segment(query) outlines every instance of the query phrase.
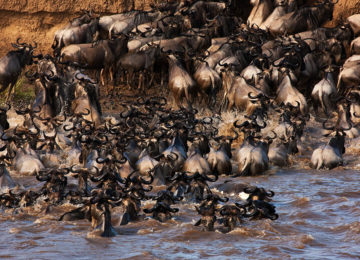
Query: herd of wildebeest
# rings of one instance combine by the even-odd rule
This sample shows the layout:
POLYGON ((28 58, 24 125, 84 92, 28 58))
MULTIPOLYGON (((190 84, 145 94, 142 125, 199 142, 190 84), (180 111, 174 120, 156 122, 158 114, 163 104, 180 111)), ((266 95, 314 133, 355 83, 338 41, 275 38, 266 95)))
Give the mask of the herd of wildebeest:
POLYGON ((107 16, 98 16, 87 10, 55 33, 52 54, 34 54, 37 46, 17 40, 13 50, 0 60, 0 93, 9 87, 6 105, 0 108, 0 184, 1 188, 0 205, 3 210, 34 206, 41 199, 51 207, 64 203, 74 204, 77 208, 59 217, 63 221, 87 219, 106 236, 116 235, 110 215, 121 214, 118 226, 140 220, 145 213, 162 222, 170 219, 179 209, 171 206, 182 201, 197 203, 195 207, 201 218, 195 223, 213 231, 220 224, 229 232, 245 219, 279 218, 270 202, 275 193, 259 187, 245 185, 240 189, 242 201, 230 203, 208 187, 208 183, 217 181, 219 176, 252 176, 266 173, 270 164, 286 168, 289 164, 289 156, 298 153, 298 143, 311 116, 322 123, 328 142, 314 150, 310 165, 317 169, 331 169, 343 164, 345 138, 356 138, 360 135, 357 125, 360 115, 360 36, 360 15, 350 16, 334 28, 320 27, 331 19, 335 2, 324 0, 306 6, 302 0, 251 0, 253 8, 246 22, 233 11, 241 5, 240 1, 201 1, 185 0, 154 5, 151 11, 133 11, 107 16), (16 109, 11 104, 12 90, 23 70, 33 64, 24 74, 34 84, 36 97, 32 105, 16 109), (102 116, 100 89, 103 97, 110 94, 123 107, 120 114, 109 117, 102 116), (33 174, 42 185, 24 187, 16 184, 10 174, 10 169, 18 174, 33 174), (222 121, 221 111, 238 111, 227 134, 220 135, 218 128, 222 121), (119 92, 118 85, 130 87, 141 98, 125 99, 119 92), (157 96, 145 97, 149 88, 158 88, 160 93, 169 93, 170 98, 157 96), (197 112, 205 106, 214 114, 205 118, 197 112), (150 209, 141 203, 148 200, 157 201, 150 209), (232 143, 243 138, 243 144, 237 149, 232 143), (274 127, 269 127, 269 121, 276 122, 274 127), (158 193, 151 192, 153 187, 157 187, 158 193))

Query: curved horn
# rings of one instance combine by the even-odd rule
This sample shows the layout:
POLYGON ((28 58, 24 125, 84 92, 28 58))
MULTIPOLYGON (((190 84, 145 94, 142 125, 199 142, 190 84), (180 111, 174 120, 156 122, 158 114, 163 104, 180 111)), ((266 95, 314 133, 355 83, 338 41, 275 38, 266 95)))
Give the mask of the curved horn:
MULTIPOLYGON (((99 182, 104 179, 104 178, 107 174, 107 172, 104 172, 102 175, 98 176, 90 176, 91 181, 95 182, 99 182)), ((93 166, 96 170, 97 172, 98 173, 99 173, 99 169, 97 167, 93 166)))
POLYGON ((355 111, 353 114, 354 117, 359 118, 360 118, 360 114, 359 116, 355 111))
POLYGON ((221 216, 226 216, 229 214, 224 213, 227 211, 224 211, 228 208, 222 207, 219 213, 220 213, 221 216))
POLYGON ((268 136, 269 139, 273 140, 278 137, 277 136, 277 135, 273 130, 271 131, 274 135, 274 137, 272 137, 268 136))
POLYGON ((352 127, 352 122, 351 124, 350 120, 347 121, 348 125, 348 128, 346 128, 340 127, 340 130, 345 131, 347 131, 351 129, 352 127))
POLYGON ((238 125, 239 120, 236 120, 233 124, 234 127, 239 128, 246 127, 250 125, 251 124, 247 121, 244 122, 239 125, 239 123, 238 125))
POLYGON ((179 155, 173 152, 171 152, 168 156, 167 154, 167 159, 168 159, 172 161, 176 161, 179 157, 179 155))
POLYGON ((152 183, 154 179, 154 177, 149 171, 148 174, 150 176, 150 180, 145 180, 144 178, 140 177, 140 179, 143 184, 147 184, 148 185, 152 183))
POLYGON ((96 162, 100 164, 104 164, 110 162, 110 159, 108 158, 104 159, 100 158, 96 158, 96 162))
POLYGON ((208 175, 203 174, 202 176, 203 176, 205 180, 212 182, 216 182, 218 179, 218 175, 217 174, 212 176, 214 176, 214 178, 210 178, 208 175))
POLYGON ((226 139, 230 141, 234 141, 234 140, 238 139, 239 135, 240 134, 236 131, 235 130, 234 128, 233 131, 235 133, 235 137, 227 136, 226 139))
POLYGON ((88 112, 81 112, 76 115, 78 116, 83 116, 90 115, 90 110, 86 108, 85 110, 88 112))
POLYGON ((272 197, 276 194, 271 190, 268 190, 270 191, 266 192, 266 194, 268 197, 272 197))
POLYGON ((30 113, 31 111, 31 110, 27 108, 24 110, 15 110, 15 112, 19 115, 24 115, 30 113))
POLYGON ((258 99, 262 97, 264 95, 261 93, 257 94, 259 95, 253 96, 252 97, 252 92, 249 92, 248 95, 249 98, 252 99, 258 99))
POLYGON ((23 46, 27 44, 25 43, 20 43, 21 37, 20 37, 18 38, 17 38, 16 42, 17 44, 23 46))
POLYGON ((149 209, 143 209, 143 212, 149 214, 149 213, 153 213, 155 209, 156 208, 153 208, 149 209))
POLYGON ((76 173, 80 173, 81 172, 80 168, 79 170, 75 170, 74 167, 76 165, 72 165, 70 169, 71 172, 76 173))
POLYGON ((68 128, 67 129, 68 125, 64 125, 63 128, 65 131, 70 131, 75 130, 75 126, 68 128))

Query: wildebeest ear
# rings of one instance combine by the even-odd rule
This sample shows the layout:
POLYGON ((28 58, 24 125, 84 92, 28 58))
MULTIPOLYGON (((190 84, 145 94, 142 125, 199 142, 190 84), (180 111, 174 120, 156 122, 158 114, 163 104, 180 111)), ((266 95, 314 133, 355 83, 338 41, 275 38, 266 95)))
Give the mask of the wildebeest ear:
POLYGON ((19 49, 21 49, 20 46, 16 45, 18 44, 12 43, 11 42, 12 47, 19 49))

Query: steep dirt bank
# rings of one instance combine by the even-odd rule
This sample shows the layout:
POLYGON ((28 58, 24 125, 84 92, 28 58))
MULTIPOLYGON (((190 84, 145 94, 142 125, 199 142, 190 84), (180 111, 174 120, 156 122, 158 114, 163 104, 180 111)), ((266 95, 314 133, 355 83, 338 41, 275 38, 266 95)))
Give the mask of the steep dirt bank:
POLYGON ((18 37, 21 37, 23 41, 29 42, 33 40, 37 41, 39 45, 39 49, 44 53, 49 52, 53 39, 54 32, 65 25, 71 19, 77 16, 83 10, 92 10, 97 13, 104 14, 110 14, 122 12, 133 8, 138 9, 149 9, 149 4, 157 1, 149 0, 128 0, 124 1, 110 0, 96 0, 98 1, 87 0, 0 0, 0 34, 2 39, 0 43, 0 56, 2 56, 12 49, 10 43, 15 42, 18 37))
MULTIPOLYGON (((138 9, 149 9, 150 3, 159 2, 161 0, 125 0, 121 1, 115 0, 50 0, 0 0, 0 33, 1 37, 0 46, 0 57, 7 53, 12 48, 10 43, 15 41, 19 37, 28 42, 35 40, 39 43, 39 49, 44 53, 49 52, 53 39, 54 32, 65 25, 71 19, 78 15, 84 9, 88 10, 91 9, 100 14, 109 14, 122 12, 133 8, 138 9)), ((360 12, 360 2, 356 0, 339 0, 334 9, 334 20, 327 25, 332 26, 352 14, 360 12)), ((239 7, 248 5, 249 0, 243 1, 238 0, 235 5, 239 7)), ((248 8, 238 8, 240 15, 246 15, 248 8)), ((311 0, 309 2, 315 2, 311 0)))

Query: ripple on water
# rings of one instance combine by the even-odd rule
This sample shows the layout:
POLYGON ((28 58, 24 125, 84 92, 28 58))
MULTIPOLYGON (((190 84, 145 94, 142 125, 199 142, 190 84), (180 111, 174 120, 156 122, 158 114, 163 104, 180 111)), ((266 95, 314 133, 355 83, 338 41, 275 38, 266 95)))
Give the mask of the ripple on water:
POLYGON ((303 208, 306 207, 308 207, 310 205, 309 201, 310 203, 310 198, 308 197, 300 197, 302 198, 297 197, 291 204, 293 205, 291 206, 303 208))
MULTIPOLYGON (((0 240, 7 241, 6 246, 0 247, 0 257, 11 256, 9 249, 25 256, 30 249, 34 258, 49 258, 63 254, 59 248, 72 248, 66 255, 73 258, 85 258, 84 254, 95 255, 99 258, 156 259, 177 258, 181 259, 218 258, 284 259, 291 258, 315 258, 322 259, 327 257, 348 258, 357 258, 360 254, 358 245, 360 241, 360 191, 358 187, 359 171, 333 171, 327 172, 282 170, 274 175, 234 179, 238 190, 242 183, 255 185, 274 190, 276 194, 273 200, 280 218, 276 221, 264 220, 254 221, 247 219, 232 231, 228 233, 202 231, 202 228, 192 226, 199 218, 192 204, 182 202, 175 207, 180 208, 180 213, 174 214, 175 219, 162 224, 153 219, 149 218, 115 228, 119 235, 111 239, 101 237, 99 231, 92 231, 88 221, 58 222, 58 217, 65 212, 76 208, 70 205, 54 206, 49 213, 45 214, 45 204, 34 209, 8 210, 0 213, 0 231, 3 231, 0 240)), ((231 185, 226 183, 227 193, 221 196, 237 195, 230 198, 231 202, 240 200, 235 191, 231 191, 231 185)), ((225 179, 220 178, 219 183, 225 179)))

